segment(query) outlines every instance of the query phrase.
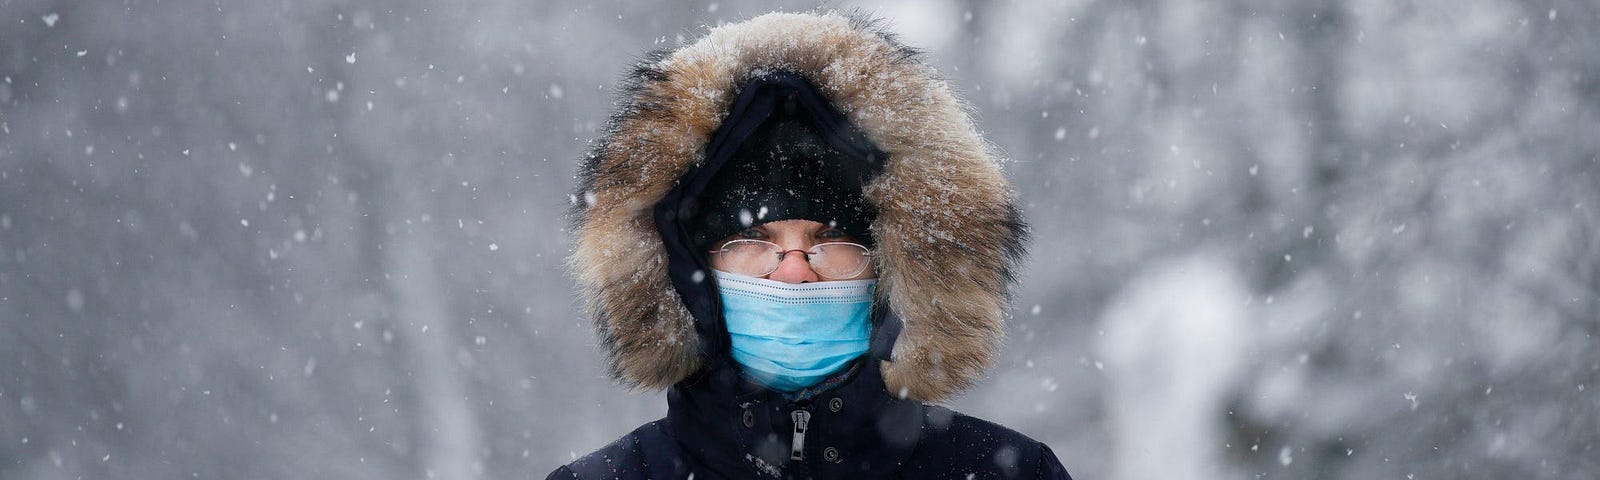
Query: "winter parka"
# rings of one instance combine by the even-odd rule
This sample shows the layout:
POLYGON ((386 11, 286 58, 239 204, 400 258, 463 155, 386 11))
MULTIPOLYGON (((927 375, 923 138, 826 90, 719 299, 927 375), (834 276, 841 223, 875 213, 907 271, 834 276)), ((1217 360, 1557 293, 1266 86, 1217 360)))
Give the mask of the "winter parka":
POLYGON ((583 165, 573 215, 575 246, 570 265, 616 379, 635 389, 668 391, 668 414, 553 472, 549 478, 1070 478, 1047 446, 1015 431, 934 405, 970 387, 992 362, 1002 336, 1006 292, 1026 234, 1008 182, 959 101, 931 68, 869 19, 833 13, 803 14, 777 13, 711 29, 705 36, 678 49, 653 52, 635 66, 620 96, 619 108, 583 165), (876 214, 870 226, 877 277, 871 346, 841 385, 797 401, 745 379, 731 358, 713 275, 693 246, 683 217, 714 173, 728 161, 729 140, 770 114, 775 102, 806 105, 821 129, 858 142, 873 168, 861 192, 876 214))

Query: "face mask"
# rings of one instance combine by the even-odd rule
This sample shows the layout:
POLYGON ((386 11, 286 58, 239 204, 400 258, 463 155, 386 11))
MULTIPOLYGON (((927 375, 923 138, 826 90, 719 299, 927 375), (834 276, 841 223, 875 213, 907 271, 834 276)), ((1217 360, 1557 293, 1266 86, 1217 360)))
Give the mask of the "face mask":
POLYGON ((749 376, 775 390, 791 392, 815 385, 845 366, 868 350, 870 342, 872 295, 876 280, 834 281, 794 284, 715 271, 726 325, 730 335, 733 358, 749 376))

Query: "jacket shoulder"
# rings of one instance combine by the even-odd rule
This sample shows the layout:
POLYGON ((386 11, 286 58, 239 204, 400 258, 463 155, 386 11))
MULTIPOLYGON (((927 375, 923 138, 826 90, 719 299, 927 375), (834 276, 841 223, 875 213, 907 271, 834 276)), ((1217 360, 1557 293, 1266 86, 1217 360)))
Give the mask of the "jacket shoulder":
POLYGON ((955 412, 943 407, 931 406, 926 409, 924 435, 913 457, 904 470, 909 478, 987 478, 1010 479, 1061 479, 1070 480, 1070 476, 1048 446, 1023 434, 992 422, 955 412))
POLYGON ((559 467, 548 476, 547 480, 591 479, 680 478, 687 472, 676 452, 675 445, 664 429, 664 420, 658 420, 643 425, 605 446, 566 465, 559 467))

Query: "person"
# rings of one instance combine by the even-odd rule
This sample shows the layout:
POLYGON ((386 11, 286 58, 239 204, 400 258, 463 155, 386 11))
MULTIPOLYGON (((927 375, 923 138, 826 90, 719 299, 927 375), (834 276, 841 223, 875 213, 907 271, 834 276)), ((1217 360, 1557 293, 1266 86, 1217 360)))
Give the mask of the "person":
POLYGON ((956 96, 928 65, 870 18, 836 13, 775 13, 715 28, 678 50, 653 53, 634 66, 614 116, 582 166, 572 219, 575 244, 570 263, 616 380, 635 389, 667 390, 668 414, 557 470, 548 478, 1070 478, 1049 447, 1020 433, 937 405, 970 387, 992 362, 1001 337, 1007 292, 1027 234, 1008 183, 956 96))

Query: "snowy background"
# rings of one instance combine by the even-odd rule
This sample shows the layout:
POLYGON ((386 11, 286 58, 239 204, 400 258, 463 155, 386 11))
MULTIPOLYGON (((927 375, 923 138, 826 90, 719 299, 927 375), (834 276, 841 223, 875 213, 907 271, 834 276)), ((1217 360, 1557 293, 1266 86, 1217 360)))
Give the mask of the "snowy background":
MULTIPOLYGON (((1600 40, 1600 5, 1592 0, 1193 0, 828 3, 874 10, 939 67, 975 107, 981 126, 1004 152, 1036 234, 1001 363, 955 408, 1011 426, 1048 443, 1082 479, 1212 479, 1593 478, 1600 470, 1600 40)), ((561 265, 568 249, 563 217, 578 160, 607 115, 617 81, 636 55, 778 7, 757 2, 486 1, 457 4, 417 0, 155 1, 0 0, 0 479, 316 478, 535 478, 665 412, 663 394, 627 394, 604 378, 600 354, 561 265)))

